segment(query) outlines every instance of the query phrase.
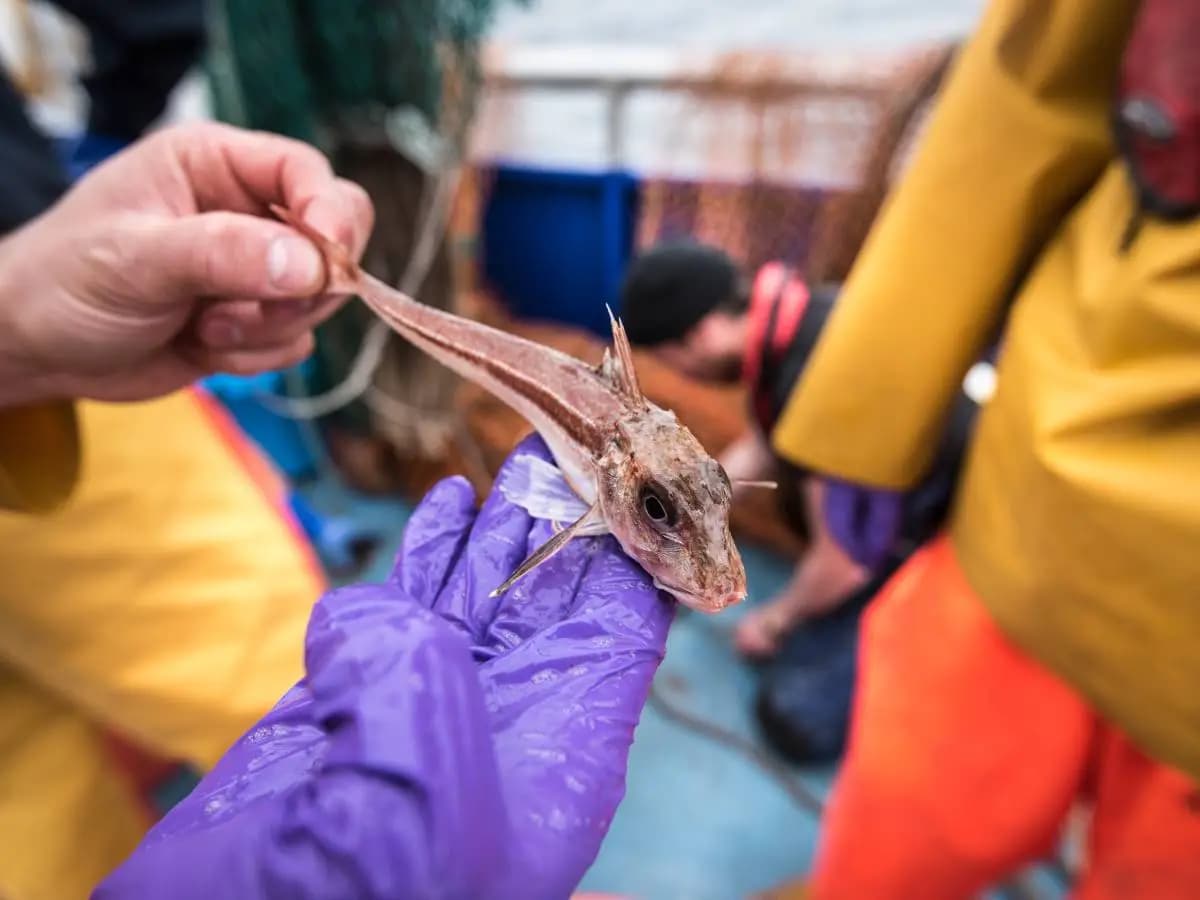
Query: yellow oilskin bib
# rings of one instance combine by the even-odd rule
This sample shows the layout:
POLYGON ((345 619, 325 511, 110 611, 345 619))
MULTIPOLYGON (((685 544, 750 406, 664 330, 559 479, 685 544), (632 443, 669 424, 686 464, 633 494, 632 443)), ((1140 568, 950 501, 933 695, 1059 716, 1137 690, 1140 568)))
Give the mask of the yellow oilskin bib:
MULTIPOLYGON (((56 511, 0 513, 0 844, 0 896, 14 900, 80 899, 131 851, 149 823, 139 800, 106 747, 106 733, 116 733, 160 756, 207 768, 301 676, 303 638, 310 607, 325 586, 310 552, 284 512, 284 486, 213 401, 197 389, 152 402, 126 405, 76 404, 82 461, 71 491, 77 449, 67 407, 48 408, 39 433, 0 441, 0 467, 12 489, 2 499, 10 506, 56 511), (44 464, 30 489, 31 458, 44 464)), ((0 414, 0 430, 7 431, 36 413, 0 414)))

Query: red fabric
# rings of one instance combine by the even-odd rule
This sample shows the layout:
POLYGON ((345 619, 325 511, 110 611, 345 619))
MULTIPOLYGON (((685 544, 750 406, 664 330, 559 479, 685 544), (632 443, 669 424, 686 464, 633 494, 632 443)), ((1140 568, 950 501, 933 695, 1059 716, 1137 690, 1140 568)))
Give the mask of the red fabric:
POLYGON ((774 332, 771 337, 773 354, 777 357, 787 351, 798 330, 808 304, 809 292, 805 283, 798 278, 792 277, 787 283, 780 298, 780 305, 774 332))
POLYGON ((1126 122, 1123 131, 1125 150, 1142 192, 1154 211, 1192 215, 1200 210, 1200 4, 1192 0, 1144 0, 1123 59, 1120 92, 1123 115, 1131 109, 1130 103, 1150 104, 1173 134, 1169 139, 1157 138, 1126 122))
POLYGON ((742 367, 743 382, 749 389, 756 419, 761 423, 771 421, 771 395, 772 385, 763 383, 762 375, 766 355, 770 354, 771 359, 778 359, 788 350, 802 322, 810 294, 804 281, 792 274, 788 267, 778 262, 764 264, 757 272, 751 292, 747 338, 742 367), (772 311, 776 314, 772 323, 772 311))
POLYGON ((1053 850, 1073 801, 1083 798, 1094 802, 1088 861, 1075 895, 1082 900, 1171 900, 1200 897, 1200 797, 1185 775, 1152 761, 1098 716, 1072 689, 1008 642, 964 579, 949 541, 943 538, 915 554, 874 601, 863 618, 858 685, 848 751, 826 815, 810 891, 814 899, 969 898, 1053 850))
POLYGON ((756 384, 762 366, 763 354, 768 342, 767 332, 772 306, 782 286, 787 270, 783 263, 773 262, 761 267, 757 273, 752 287, 749 307, 747 340, 743 362, 743 383, 750 385, 756 384))

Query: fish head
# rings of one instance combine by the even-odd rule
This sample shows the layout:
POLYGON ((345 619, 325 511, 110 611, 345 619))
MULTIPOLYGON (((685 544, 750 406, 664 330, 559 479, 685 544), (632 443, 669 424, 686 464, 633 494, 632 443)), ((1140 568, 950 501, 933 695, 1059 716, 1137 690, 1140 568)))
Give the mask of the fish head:
POLYGON ((746 596, 746 571, 728 525, 732 492, 729 476, 672 413, 652 405, 635 412, 619 424, 609 449, 598 462, 597 497, 609 528, 625 551, 653 577, 655 584, 688 607, 712 614, 740 601, 746 596))

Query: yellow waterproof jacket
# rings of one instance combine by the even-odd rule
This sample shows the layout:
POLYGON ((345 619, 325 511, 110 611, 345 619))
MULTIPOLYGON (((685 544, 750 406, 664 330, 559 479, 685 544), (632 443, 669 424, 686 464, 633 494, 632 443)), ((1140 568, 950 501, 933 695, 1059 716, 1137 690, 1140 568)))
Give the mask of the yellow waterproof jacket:
POLYGON ((0 411, 0 507, 0 592, 0 896, 10 900, 79 900, 134 848, 149 823, 143 803, 111 751, 114 733, 159 757, 209 768, 230 744, 266 712, 302 674, 303 635, 312 603, 324 587, 317 566, 284 512, 284 486, 210 398, 193 389, 151 403, 118 405, 84 403, 0 411))
POLYGON ((950 527, 964 571, 997 621, 1018 645, 1063 677, 1152 755, 1200 778, 1200 227, 1200 223, 1168 224, 1149 219, 1128 252, 1118 250, 1135 202, 1109 133, 1116 79, 1137 4, 1132 0, 1096 4, 1066 0, 995 0, 954 67, 911 168, 882 212, 773 438, 778 450, 797 463, 872 485, 899 488, 913 484, 928 464, 951 399, 1017 292, 1004 337, 996 394, 980 416, 950 527))

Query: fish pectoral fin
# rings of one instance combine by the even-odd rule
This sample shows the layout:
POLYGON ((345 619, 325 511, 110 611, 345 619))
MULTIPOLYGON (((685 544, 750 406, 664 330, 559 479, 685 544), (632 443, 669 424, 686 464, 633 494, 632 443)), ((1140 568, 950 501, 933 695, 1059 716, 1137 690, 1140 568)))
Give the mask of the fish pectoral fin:
POLYGON ((550 539, 531 554, 502 585, 492 592, 489 596, 496 597, 504 593, 520 579, 548 560, 556 554, 573 538, 586 531, 589 518, 598 511, 598 503, 592 506, 577 520, 569 526, 558 531, 550 539))
POLYGON ((603 536, 611 533, 609 526, 602 518, 597 518, 579 527, 575 533, 575 537, 592 536, 603 536))
POLYGON ((533 518, 569 522, 579 517, 589 509, 589 504, 576 493, 567 481, 562 470, 552 463, 530 454, 518 453, 504 471, 496 486, 508 501, 528 512, 533 518))

